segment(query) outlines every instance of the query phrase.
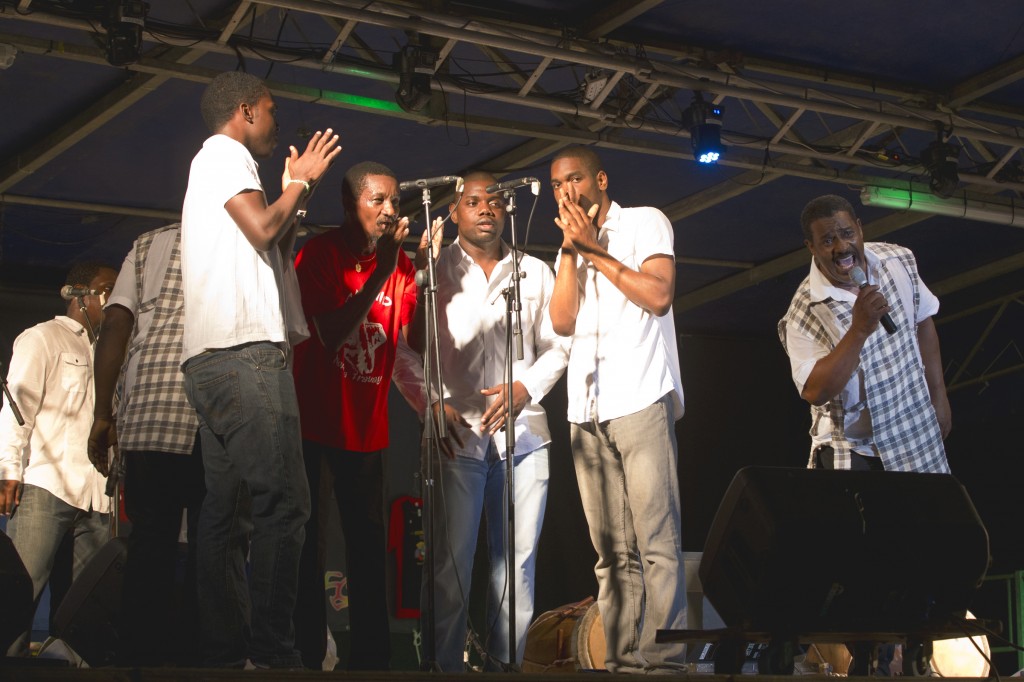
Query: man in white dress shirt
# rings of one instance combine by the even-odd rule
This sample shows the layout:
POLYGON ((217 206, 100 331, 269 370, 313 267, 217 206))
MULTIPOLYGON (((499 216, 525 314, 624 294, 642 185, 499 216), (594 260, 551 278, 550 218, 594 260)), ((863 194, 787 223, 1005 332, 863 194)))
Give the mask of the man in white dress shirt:
MULTIPOLYGON (((74 265, 66 279, 67 286, 88 293, 68 299, 66 314, 27 329, 15 340, 8 378, 10 392, 25 421, 19 426, 11 409, 0 411, 0 514, 9 516, 7 531, 33 583, 33 598, 37 602, 50 576, 57 550, 67 532, 74 532, 74 554, 73 577, 77 577, 94 553, 109 539, 108 515, 109 501, 105 494, 105 478, 94 469, 86 452, 93 411, 93 342, 103 318, 102 306, 113 287, 118 272, 97 264, 74 265)), ((28 655, 31 616, 21 636, 9 647, 8 656, 28 655)))
MULTIPOLYGON (((436 265, 439 346, 448 434, 443 441, 435 478, 438 488, 433 504, 435 596, 436 660, 442 671, 463 671, 463 658, 473 560, 482 512, 486 517, 489 577, 484 635, 486 652, 485 669, 498 672, 509 664, 509 611, 504 534, 507 529, 505 399, 509 380, 506 374, 506 297, 512 284, 513 254, 501 238, 506 218, 504 197, 485 190, 496 181, 489 173, 473 173, 465 177, 464 190, 451 218, 458 228, 458 239, 441 251, 436 265)), ((523 360, 512 359, 511 400, 514 417, 515 546, 514 569, 517 652, 513 664, 522 664, 527 629, 533 616, 536 555, 547 495, 549 429, 540 401, 560 377, 566 365, 568 342, 554 333, 547 313, 555 278, 546 263, 520 252, 523 360)), ((426 570, 423 588, 428 589, 426 570)))

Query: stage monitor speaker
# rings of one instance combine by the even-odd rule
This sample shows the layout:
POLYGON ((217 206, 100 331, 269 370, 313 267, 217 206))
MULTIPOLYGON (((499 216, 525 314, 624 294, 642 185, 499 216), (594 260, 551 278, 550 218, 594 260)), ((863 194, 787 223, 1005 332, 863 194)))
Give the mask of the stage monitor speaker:
POLYGON ((0 658, 4 657, 8 649, 25 629, 30 626, 33 613, 33 597, 32 582, 22 561, 9 537, 0 531, 0 593, 3 605, 3 615, 0 619, 0 658))
POLYGON ((710 529, 699 570, 704 592, 727 625, 745 630, 792 635, 801 632, 903 632, 942 627, 963 617, 990 561, 988 535, 963 486, 952 475, 867 471, 842 471, 749 466, 739 471, 729 486, 710 529))
POLYGON ((56 634, 92 667, 114 664, 118 646, 117 624, 121 608, 123 579, 127 553, 127 544, 124 538, 118 537, 110 540, 93 556, 75 579, 57 611, 54 620, 56 634))

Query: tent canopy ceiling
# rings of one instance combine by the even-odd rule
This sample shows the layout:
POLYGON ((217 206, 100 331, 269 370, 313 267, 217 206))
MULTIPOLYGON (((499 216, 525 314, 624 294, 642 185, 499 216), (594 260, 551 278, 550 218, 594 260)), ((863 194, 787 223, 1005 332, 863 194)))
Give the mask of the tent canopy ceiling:
MULTIPOLYGON (((1003 301, 1019 301, 1023 260, 1024 12, 1017 1, 898 3, 869 0, 853 3, 654 0, 550 1, 198 0, 148 3, 137 61, 114 67, 131 49, 139 3, 129 0, 5 0, 0 3, 0 56, 14 59, 0 74, 0 286, 52 292, 71 261, 87 258, 119 263, 135 235, 178 218, 190 160, 207 135, 197 107, 203 87, 220 71, 244 69, 265 79, 278 102, 281 146, 260 167, 272 200, 288 144, 302 145, 312 131, 330 127, 341 133, 342 156, 310 204, 309 231, 328 229, 344 221, 337 190, 344 168, 367 158, 387 163, 403 180, 487 169, 500 178, 537 177, 542 189, 536 203, 528 189, 518 191, 517 242, 549 261, 560 241, 547 174, 552 153, 572 142, 596 146, 609 173, 611 197, 624 205, 655 205, 673 220, 677 258, 677 326, 683 333, 770 335, 810 262, 797 221, 802 206, 817 194, 838 193, 855 205, 869 238, 899 242, 917 251, 924 276, 944 301, 942 315, 966 321, 952 351, 965 359, 1003 301), (687 112, 695 95, 721 110, 723 157, 711 167, 694 162, 687 112), (939 215, 928 211, 934 143, 952 148, 958 179, 939 215), (395 102, 403 54, 424 90, 418 111, 405 110, 395 102), (881 205, 871 188, 891 189, 903 204, 881 205)), ((412 217, 414 238, 424 226, 420 191, 403 194, 403 211, 412 217)), ((449 205, 450 187, 432 189, 433 215, 449 205)))

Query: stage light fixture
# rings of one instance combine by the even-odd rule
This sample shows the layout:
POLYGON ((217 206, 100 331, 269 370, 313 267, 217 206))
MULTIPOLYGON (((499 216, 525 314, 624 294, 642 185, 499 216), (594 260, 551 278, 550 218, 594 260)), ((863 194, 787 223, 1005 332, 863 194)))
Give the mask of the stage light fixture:
POLYGON ((438 56, 436 51, 426 46, 410 43, 403 47, 400 53, 396 55, 397 67, 399 74, 399 84, 395 94, 396 101, 403 110, 410 113, 419 112, 429 104, 432 94, 430 82, 438 56))
POLYGON ((714 164, 718 161, 725 148, 721 141, 722 115, 721 107, 704 101, 702 93, 698 91, 695 95, 692 103, 683 113, 683 124, 689 129, 694 156, 701 164, 714 164))
POLYGON ((608 84, 609 76, 608 72, 602 69, 597 69, 585 74, 584 81, 580 86, 580 101, 584 104, 589 105, 595 101, 608 84))
POLYGON ((860 198, 863 205, 893 209, 921 212, 1020 227, 1024 227, 1024 206, 1015 203, 1012 199, 1008 202, 996 197, 982 199, 970 196, 965 191, 954 197, 942 197, 925 192, 912 191, 911 189, 866 185, 861 189, 860 198))
POLYGON ((111 0, 107 5, 107 14, 105 20, 107 60, 111 65, 121 66, 137 62, 140 56, 142 44, 142 32, 149 7, 147 3, 140 0, 111 0))
POLYGON ((929 185, 933 193, 941 197, 948 198, 952 196, 956 190, 959 183, 958 168, 959 147, 948 143, 947 138, 940 133, 939 138, 928 145, 921 153, 921 161, 930 175, 929 185))

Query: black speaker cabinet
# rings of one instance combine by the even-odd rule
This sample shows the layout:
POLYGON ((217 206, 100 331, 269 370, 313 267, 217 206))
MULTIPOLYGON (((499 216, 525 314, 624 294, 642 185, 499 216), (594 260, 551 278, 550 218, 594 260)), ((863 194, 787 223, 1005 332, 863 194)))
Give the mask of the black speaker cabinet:
POLYGON ((118 645, 117 624, 121 608, 123 579, 127 553, 127 544, 124 538, 117 537, 110 540, 92 557, 74 581, 59 607, 54 619, 56 634, 92 667, 114 664, 118 645))
POLYGON ((728 488, 709 532, 699 571, 704 592, 727 625, 747 630, 793 635, 802 632, 911 632, 946 626, 951 620, 963 616, 990 563, 988 534, 963 486, 952 475, 762 467, 746 467, 738 472, 728 488))
POLYGON ((9 647, 26 628, 30 627, 33 613, 33 593, 31 580, 21 559, 8 536, 0 531, 0 601, 3 605, 3 617, 0 617, 0 658, 4 657, 9 647))

